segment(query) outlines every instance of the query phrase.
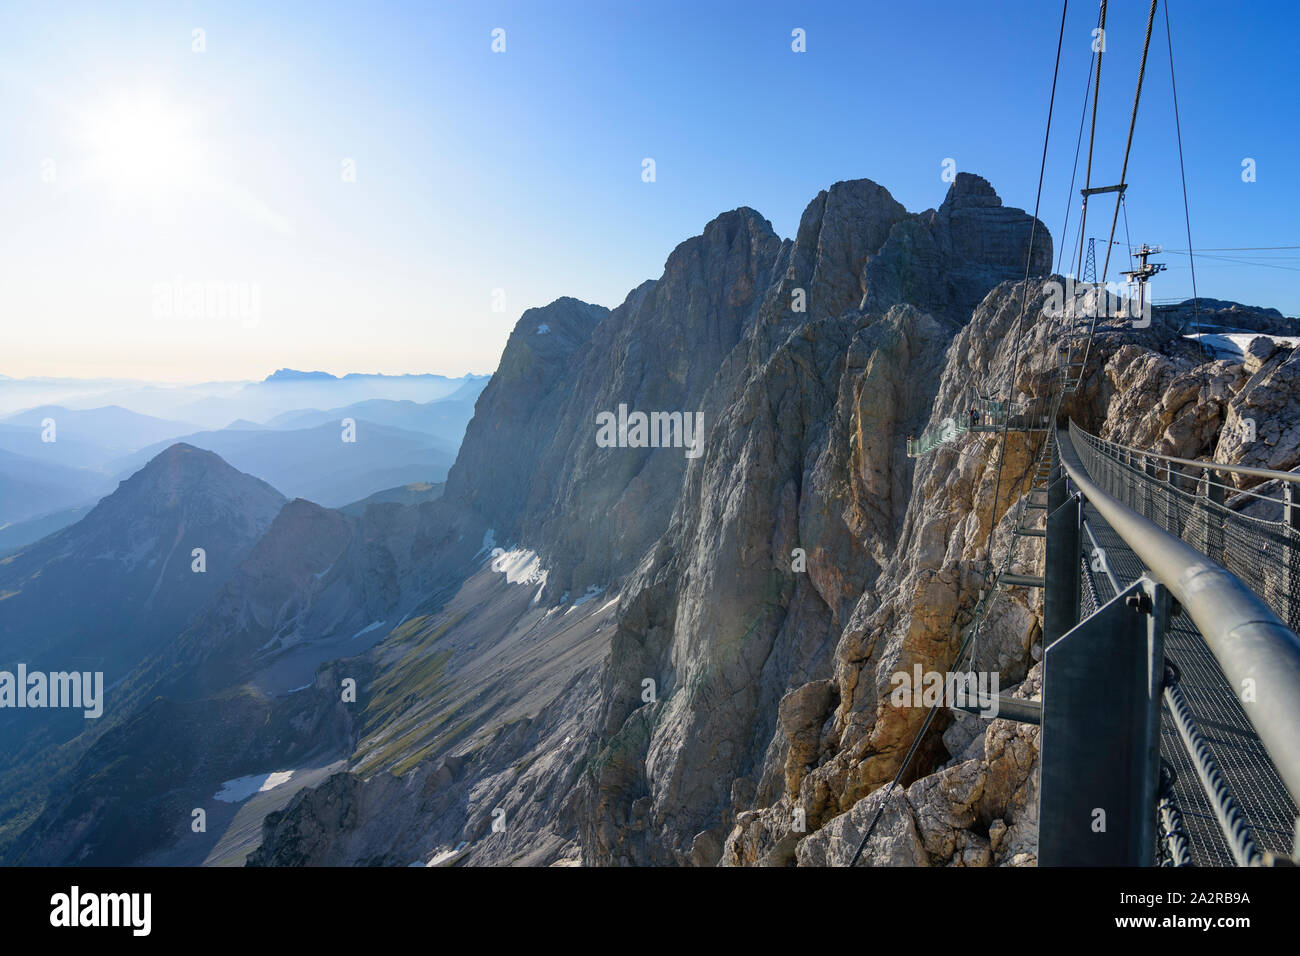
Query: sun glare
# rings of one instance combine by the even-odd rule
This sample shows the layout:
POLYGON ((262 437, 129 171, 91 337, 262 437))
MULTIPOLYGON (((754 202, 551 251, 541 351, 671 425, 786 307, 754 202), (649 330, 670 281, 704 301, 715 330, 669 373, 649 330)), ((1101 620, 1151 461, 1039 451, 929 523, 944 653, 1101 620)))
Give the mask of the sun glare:
POLYGON ((201 174, 202 155, 192 116, 159 97, 140 97, 132 99, 120 98, 84 116, 80 137, 86 147, 93 178, 119 190, 135 194, 151 194, 182 189, 197 182, 201 174))

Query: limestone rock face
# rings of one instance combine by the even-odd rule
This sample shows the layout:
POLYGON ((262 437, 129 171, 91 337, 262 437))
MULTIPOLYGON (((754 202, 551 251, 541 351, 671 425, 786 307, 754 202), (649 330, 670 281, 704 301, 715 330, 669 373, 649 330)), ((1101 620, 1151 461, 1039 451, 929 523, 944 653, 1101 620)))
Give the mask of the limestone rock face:
POLYGON ((523 314, 508 340, 498 368, 477 401, 475 416, 468 425, 456 463, 449 473, 445 496, 465 503, 488 521, 500 523, 503 541, 515 530, 539 455, 553 436, 554 422, 566 397, 563 386, 573 355, 588 343, 597 324, 608 315, 608 309, 563 297, 545 308, 529 309, 523 314))
POLYGON ((1209 331, 1217 329, 1241 329, 1276 335, 1294 335, 1300 332, 1300 323, 1294 318, 1287 317, 1275 309, 1250 306, 1234 302, 1205 298, 1200 298, 1194 301, 1189 299, 1177 304, 1156 306, 1155 313, 1167 323, 1185 328, 1186 332, 1209 331))
POLYGON ((1028 258, 1029 275, 1043 275, 1051 270, 1053 241, 1041 222, 1035 227, 1023 210, 1003 206, 992 186, 978 175, 958 173, 941 207, 900 221, 866 271, 867 292, 861 305, 867 310, 887 303, 906 300, 931 313, 963 323, 988 290, 1002 281, 1024 277, 1028 258), (1031 232, 1033 252, 1030 258, 1031 232))
MULTIPOLYGON (((839 183, 809 205, 788 258, 789 266, 760 308, 754 333, 719 374, 712 389, 724 408, 701 464, 688 470, 671 525, 630 586, 639 609, 624 617, 606 673, 605 748, 646 741, 642 777, 591 780, 597 813, 588 835, 591 859, 649 863, 692 863, 698 834, 711 832, 710 846, 727 835, 732 812, 786 800, 772 811, 788 819, 750 842, 750 859, 789 863, 795 793, 808 830, 841 809, 848 768, 841 738, 869 699, 855 692, 858 673, 840 674, 839 653, 859 653, 859 636, 846 652, 840 632, 867 615, 875 579, 910 537, 905 525, 910 467, 904 443, 930 416, 945 350, 959 324, 902 303, 911 287, 871 291, 872 258, 862 251, 907 220, 875 183, 839 183), (656 679, 666 696, 646 719, 632 691, 644 676, 656 679), (816 712, 835 686, 840 699, 834 714, 816 712), (792 308, 798 288, 807 292, 807 317, 792 308), (853 308, 858 297, 876 303, 879 313, 853 308), (863 221, 846 224, 845 210, 856 211, 863 221)), ((934 229, 947 230, 933 261, 974 281, 996 261, 999 247, 953 240, 952 223, 987 214, 1010 226, 1017 215, 1027 248, 1029 218, 1003 211, 996 197, 970 177, 959 179, 934 229)), ((937 599, 917 621, 917 634, 957 609, 960 570, 920 576, 911 584, 937 599)), ((882 734, 901 739, 913 714, 888 723, 882 734)), ((866 793, 874 777, 851 782, 852 793, 866 793)), ((948 304, 970 293, 945 292, 948 304)), ((1031 641, 1020 633, 1022 656, 1031 641)))
MULTIPOLYGON (((261 860, 395 861, 466 842, 469 862, 616 865, 846 865, 879 808, 884 810, 863 855, 871 865, 1024 865, 1036 862, 1038 729, 998 719, 986 722, 945 708, 896 788, 886 794, 928 710, 893 698, 899 674, 949 671, 970 627, 991 558, 1005 554, 1041 438, 971 432, 912 461, 905 440, 964 412, 977 392, 1031 405, 1054 390, 1065 322, 1052 314, 1051 237, 1021 211, 1005 207, 985 180, 960 173, 939 209, 911 215, 870 180, 837 183, 809 203, 794 240, 781 241, 752 209, 725 213, 671 253, 662 278, 642 285, 609 314, 567 299, 524 316, 478 409, 443 499, 422 506, 420 547, 475 548, 484 533, 535 550, 550 574, 531 614, 553 616, 591 584, 619 595, 609 636, 526 716, 454 746, 439 744, 402 776, 368 776, 343 835, 325 841, 309 818, 338 818, 345 805, 300 799, 269 827, 261 860), (622 404, 644 410, 701 410, 706 434, 698 458, 673 448, 598 448, 594 416, 622 404), (494 837, 489 813, 508 806, 511 826, 494 837), (535 343, 542 323, 558 338, 535 343)), ((1289 349, 1252 349, 1247 363, 1206 362, 1175 320, 1158 316, 1145 329, 1119 319, 1100 321, 1080 387, 1061 414, 1106 437, 1163 451, 1292 460, 1296 369, 1289 349), (1257 413, 1258 438, 1248 450, 1225 440, 1225 423, 1257 413)), ((1041 595, 1014 587, 996 593, 974 648, 972 669, 997 678, 1000 691, 1034 698, 1041 688, 1041 595)), ((1041 539, 1020 539, 1011 570, 1040 572, 1041 539)), ((523 615, 517 631, 556 640, 553 627, 523 615)), ((491 697, 502 678, 489 667, 475 692, 491 697)), ((471 641, 453 654, 487 654, 471 641)), ((377 658, 377 681, 394 665, 377 658)))
MULTIPOLYGON (((1005 553, 1008 529, 1004 503, 990 509, 989 455, 975 450, 982 437, 968 436, 935 452, 916 467, 909 509, 894 560, 864 597, 841 638, 835 680, 840 690, 841 751, 808 774, 803 783, 803 804, 851 803, 850 813, 833 816, 797 846, 799 863, 838 864, 846 861, 828 849, 864 803, 878 807, 884 784, 914 734, 920 715, 892 713, 881 702, 888 687, 878 666, 874 681, 864 684, 873 654, 883 658, 891 672, 920 649, 924 660, 942 667, 945 628, 960 628, 972 598, 989 518, 1000 515, 993 538, 995 554, 1005 553)), ((1113 441, 1183 457, 1272 463, 1266 467, 1291 468, 1297 463, 1291 427, 1295 412, 1294 350, 1268 342, 1252 343, 1243 362, 1205 361, 1185 348, 1178 327, 1157 317, 1148 329, 1117 320, 1102 321, 1085 373, 1085 388, 1066 405, 1066 415, 1113 441), (1255 419, 1256 441, 1245 441, 1247 417, 1255 419)), ((945 752, 924 754, 916 764, 938 768, 907 788, 912 823, 931 864, 1030 865, 1036 863, 1038 728, 993 720, 983 733, 977 718, 956 714, 940 737, 945 752), (965 797, 982 781, 973 819, 965 797)), ((1013 400, 1031 399, 1046 389, 1058 327, 1044 308, 1051 278, 994 289, 953 341, 930 426, 959 404, 954 379, 964 375, 1009 390, 1013 400), (1019 319, 1019 301, 1027 302, 1029 324, 1019 319)), ((1024 678, 1014 696, 1037 696, 1041 681, 1041 601, 1012 588, 990 610, 977 659, 1002 676, 1004 686, 1024 678)), ((759 811, 729 839, 723 860, 742 863, 756 827, 789 811, 785 807, 759 811)), ((1018 551, 1010 570, 1038 571, 1042 556, 1032 542, 1018 551)), ((885 864, 896 858, 894 843, 876 848, 874 836, 866 857, 885 864)), ((1024 458, 1009 444, 1006 457, 1011 475, 1023 474, 1024 458)))
POLYGON ((1242 368, 1241 378, 1245 379, 1227 402, 1223 428, 1214 451, 1214 460, 1284 471, 1294 470, 1300 463, 1300 349, 1271 348, 1248 354, 1242 368), (1265 352, 1269 355, 1263 362, 1258 360, 1265 352))
POLYGON ((896 790, 886 798, 886 789, 882 788, 865 799, 857 801, 849 811, 834 818, 827 825, 798 844, 797 861, 800 866, 848 866, 867 832, 882 803, 885 807, 864 851, 864 855, 871 864, 878 866, 926 866, 929 860, 913 809, 904 792, 896 790))
POLYGON ((706 435, 716 424, 717 410, 705 397, 718 369, 749 327, 772 279, 783 245, 765 219, 746 207, 718 217, 705 227, 703 234, 680 244, 669 256, 661 279, 638 286, 613 312, 568 298, 526 313, 513 331, 497 373, 484 391, 447 484, 446 499, 466 503, 500 544, 525 543, 537 550, 549 572, 547 600, 605 585, 631 571, 650 545, 664 532, 690 459, 684 447, 598 447, 597 414, 628 412, 701 414, 706 435))
MULTIPOLYGON (((866 293, 866 267, 885 245, 894 226, 908 217, 907 210, 882 187, 868 179, 838 183, 817 196, 804 211, 791 255, 787 279, 795 282, 809 293, 809 318, 834 318, 859 307, 866 293)), ((896 296, 891 302, 907 301, 896 296)))

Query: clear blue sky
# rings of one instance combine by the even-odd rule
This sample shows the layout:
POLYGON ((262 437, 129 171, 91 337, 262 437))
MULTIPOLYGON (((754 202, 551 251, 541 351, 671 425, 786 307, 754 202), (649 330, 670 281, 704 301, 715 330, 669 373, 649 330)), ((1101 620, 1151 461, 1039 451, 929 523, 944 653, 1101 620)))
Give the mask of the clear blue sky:
MULTIPOLYGON (((340 372, 490 372, 519 313, 565 294, 614 307, 636 283, 659 275, 669 251, 721 211, 749 204, 790 237, 808 200, 836 180, 870 176, 913 211, 940 204, 942 160, 989 178, 1006 203, 1032 209, 1060 11, 1055 0, 908 3, 592 2, 582 3, 8 3, 0 14, 0 250, 6 269, 6 348, 0 352, 0 375, 118 375, 177 380, 260 377, 280 365, 340 372), (174 281, 242 282, 261 296, 257 320, 158 317, 156 288, 174 281), (641 182, 642 158, 656 160, 657 182, 641 182), (806 30, 807 53, 791 51, 793 28, 806 30), (506 52, 491 52, 492 29, 506 30, 506 52), (192 29, 202 28, 207 50, 193 53, 192 29), (340 176, 343 160, 355 161, 355 183, 340 176), (505 311, 492 311, 494 289, 505 290, 505 311)), ((1240 6, 1175 0, 1171 8, 1195 246, 1299 246, 1296 5, 1279 0, 1240 6), (1243 158, 1257 161, 1257 182, 1241 181, 1243 158)), ((1130 170, 1129 221, 1132 239, 1186 249, 1162 5, 1153 42, 1130 170)), ((1042 214, 1059 245, 1097 6, 1071 3, 1042 214)), ((1145 18, 1145 3, 1112 3, 1093 182, 1117 179, 1145 18)), ((1205 259, 1198 264, 1199 293, 1300 312, 1300 257, 1289 250, 1257 253, 1252 265, 1205 259)), ((1155 297, 1191 294, 1185 257, 1167 254, 1155 297)), ((1104 237, 1110 212, 1098 201, 1091 222, 1104 237)))

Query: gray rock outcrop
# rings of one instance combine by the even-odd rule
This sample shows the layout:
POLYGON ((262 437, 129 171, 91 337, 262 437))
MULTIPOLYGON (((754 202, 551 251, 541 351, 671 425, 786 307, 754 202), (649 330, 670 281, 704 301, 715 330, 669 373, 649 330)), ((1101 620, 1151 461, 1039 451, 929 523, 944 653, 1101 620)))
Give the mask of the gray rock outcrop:
MULTIPOLYGON (((884 795, 925 714, 890 702, 891 677, 903 669, 946 670, 966 633, 984 579, 990 530, 996 554, 1010 541, 1010 509, 1026 491, 1033 444, 1012 435, 999 462, 996 436, 972 433, 913 462, 905 440, 965 408, 973 387, 1029 402, 1053 389, 1062 324, 1048 315, 1051 237, 1020 210, 1005 208, 985 180, 961 173, 938 209, 913 216, 870 180, 837 183, 808 205, 794 240, 781 241, 752 209, 723 214, 670 255, 662 278, 642 285, 608 315, 568 299, 524 315, 482 399, 443 498, 423 506, 426 547, 494 530, 498 541, 533 549, 549 575, 536 600, 556 614, 591 585, 620 596, 600 658, 583 658, 526 721, 465 742, 423 738, 406 775, 333 783, 331 803, 305 794, 268 825, 262 863, 394 861, 464 844, 466 862, 616 865, 826 865, 846 862, 881 803, 885 813, 866 851, 870 862, 906 865, 1022 865, 1035 863, 1037 730, 1002 720, 983 725, 946 711, 899 788, 884 795), (702 410, 707 434, 698 459, 669 448, 600 448, 594 440, 595 416, 623 404, 647 410, 702 410), (498 798, 519 827, 485 840, 486 813, 498 798), (565 335, 544 355, 533 341, 548 309, 565 335), (355 789, 342 835, 325 836, 355 789)), ((1252 352, 1251 364, 1203 363, 1171 320, 1144 329, 1103 321, 1079 391, 1064 411, 1085 426, 1135 444, 1201 454, 1221 445, 1224 422, 1258 408, 1275 409, 1269 461, 1287 459, 1291 354, 1252 352)), ((1041 598, 1014 588, 995 601, 977 646, 976 665, 1025 697, 1040 692, 1041 598)), ((1012 567, 1030 572, 1041 555, 1027 546, 1012 567)), ((558 640, 549 625, 538 625, 538 640, 558 640)))

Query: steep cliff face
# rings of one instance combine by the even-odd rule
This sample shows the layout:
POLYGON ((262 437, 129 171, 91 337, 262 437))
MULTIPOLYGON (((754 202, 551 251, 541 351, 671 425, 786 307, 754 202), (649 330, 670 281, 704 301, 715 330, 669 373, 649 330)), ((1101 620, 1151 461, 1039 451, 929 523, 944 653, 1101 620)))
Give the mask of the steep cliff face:
POLYGON ((609 310, 563 297, 545 308, 526 310, 510 336, 497 370, 478 399, 456 462, 450 472, 444 497, 460 501, 500 529, 504 540, 518 533, 518 526, 541 451, 554 437, 554 424, 566 397, 561 386, 574 355, 589 343, 593 330, 609 310))
POLYGON ((1027 259, 1029 275, 1041 275, 1050 271, 1052 260, 1051 237, 1041 225, 1035 230, 1026 229, 1027 218, 1023 210, 1004 207, 990 183, 978 176, 959 172, 941 207, 901 221, 891 231, 887 242, 865 271, 866 297, 861 305, 868 309, 899 301, 912 302, 924 310, 964 323, 989 289, 1003 281, 1024 277, 1027 259))
POLYGON ((703 443, 714 430, 719 407, 707 394, 718 370, 752 322, 779 261, 783 246, 768 222, 752 210, 743 208, 721 215, 706 226, 702 235, 679 245, 668 258, 661 279, 641 286, 599 326, 564 386, 569 398, 553 426, 555 438, 541 460, 529 501, 531 514, 521 525, 521 539, 537 549, 549 571, 548 597, 582 593, 590 586, 604 586, 628 574, 666 527, 693 451, 684 447, 620 447, 601 447, 595 440, 598 414, 617 414, 622 404, 631 412, 681 414, 703 425, 703 443))
MULTIPOLYGON (((518 826, 483 833, 488 806, 474 798, 507 759, 536 769, 557 746, 539 728, 563 726, 567 767, 532 776, 528 792, 564 787, 563 811, 551 817, 553 853, 527 856, 536 863, 579 856, 587 863, 717 863, 737 813, 769 806, 804 783, 807 763, 838 739, 862 705, 838 672, 837 647, 884 567, 894 562, 913 484, 904 441, 928 420, 948 345, 990 284, 1021 272, 1033 232, 1036 262, 1050 260, 1050 238, 1021 211, 1004 209, 985 181, 962 174, 939 210, 911 216, 881 187, 867 180, 838 183, 808 205, 795 240, 782 242, 752 209, 724 214, 670 255, 663 278, 638 288, 575 346, 551 385, 507 388, 519 348, 538 334, 537 315, 525 315, 502 362, 507 373, 485 390, 443 502, 467 502, 496 540, 534 549, 548 575, 537 597, 545 606, 606 583, 622 594, 609 644, 531 717, 529 733, 459 746, 425 742, 427 762, 474 763, 466 803, 442 811, 438 822, 413 816, 402 828, 404 847, 432 852, 458 822, 472 861, 503 862, 522 858, 534 832, 518 826), (702 412, 706 436, 698 458, 678 448, 601 447, 595 440, 596 416, 621 404, 636 410, 702 412), (489 473, 523 446, 510 435, 520 417, 495 425, 489 409, 533 409, 541 405, 554 430, 525 454, 530 466, 509 496, 490 489, 489 473), (904 268, 908 247, 928 242, 916 265, 951 278, 939 289, 904 268)), ((358 861, 378 841, 390 846, 392 821, 364 812, 349 815, 345 835, 313 846, 313 862, 358 861)), ((321 833, 306 796, 269 826, 262 861, 298 860, 293 833, 321 833)), ((337 787, 339 794, 391 791, 382 774, 337 787)), ((524 791, 506 788, 501 808, 512 821, 528 806, 524 791)), ((854 776, 857 791, 887 772, 883 764, 854 776)), ((843 800, 826 796, 823 817, 838 812, 843 800)))
MULTIPOLYGON (((1027 251, 1033 222, 1020 211, 1004 210, 985 181, 962 174, 939 212, 908 217, 874 182, 841 183, 815 199, 804 216, 785 273, 769 293, 741 360, 723 369, 713 387, 728 398, 699 468, 688 471, 672 524, 630 586, 606 672, 599 769, 584 781, 591 795, 583 846, 594 863, 716 863, 735 814, 775 802, 786 789, 799 789, 806 760, 844 729, 826 725, 845 686, 835 679, 835 647, 862 596, 895 554, 911 484, 904 443, 928 418, 946 347, 960 326, 947 317, 981 274, 1014 275, 1014 250, 1027 251), (897 243, 922 233, 929 238, 927 267, 967 278, 936 293, 925 284, 887 283, 883 263, 905 259, 897 243), (945 304, 937 316, 900 302, 914 288, 945 304), (782 697, 807 681, 817 687, 781 708, 782 697), (643 702, 640 690, 647 678, 655 680, 660 700, 643 702), (804 291, 807 313, 797 312, 798 290, 804 291), (985 225, 998 241, 980 242, 985 225)), ((1050 241, 1040 223, 1034 247, 1050 260, 1050 241)))
MULTIPOLYGON (((721 857, 722 863, 772 865, 846 863, 896 771, 926 715, 926 707, 895 707, 890 700, 893 674, 950 670, 981 590, 990 523, 995 523, 994 550, 1000 554, 1008 541, 1007 509, 1024 491, 1033 448, 1018 435, 1008 439, 1001 486, 998 481, 997 436, 973 434, 941 447, 917 461, 899 499, 898 520, 881 571, 860 591, 834 639, 830 680, 793 688, 780 703, 781 722, 769 749, 766 772, 785 771, 781 788, 737 812, 721 857)), ((942 851, 971 865, 991 862, 989 837, 971 838, 971 818, 1026 786, 1028 774, 1001 774, 996 793, 986 761, 960 777, 919 780, 892 797, 871 845, 878 858, 887 850, 893 863, 919 864, 942 851)), ((1046 387, 1045 370, 1016 360, 1030 336, 1021 334, 1019 286, 1005 283, 989 294, 965 326, 936 350, 928 379, 938 384, 917 410, 927 428, 964 411, 972 379, 991 391, 1015 371, 1022 400, 1046 387)), ((995 601, 976 650, 975 670, 999 672, 1002 687, 1023 681, 1033 665, 1042 612, 1036 597, 1013 591, 995 601)), ((945 713, 912 767, 910 780, 948 761, 947 742, 962 755, 982 733, 965 720, 945 734, 952 715, 945 713)), ((1014 570, 1029 571, 1038 554, 1033 547, 1021 549, 1014 570)), ((1033 841, 1015 834, 998 844, 1004 851, 1033 841)), ((1035 803, 1026 793, 1015 804, 1023 816, 1035 803)), ((1020 816, 999 813, 1004 828, 1021 823, 1020 816)))
MULTIPOLYGON (((1025 493, 1036 440, 970 433, 912 462, 904 440, 964 410, 974 390, 1031 403, 1054 387, 1063 322, 1051 314, 1054 277, 1020 278, 1050 268, 1051 238, 1020 211, 1004 208, 987 182, 962 173, 939 209, 912 216, 871 181, 839 182, 809 204, 794 241, 780 242, 750 209, 724 214, 670 256, 662 279, 642 286, 586 332, 594 313, 566 300, 551 306, 576 318, 558 360, 509 385, 539 322, 532 312, 521 321, 453 474, 475 520, 534 553, 529 591, 492 592, 481 571, 441 613, 382 644, 374 685, 384 699, 438 662, 430 695, 373 718, 352 769, 269 820, 258 863, 406 862, 790 865, 845 864, 854 851, 924 718, 925 708, 893 706, 888 694, 899 671, 947 671, 973 617, 992 540, 995 557, 1009 547, 1013 504, 1025 493), (698 458, 675 449, 600 447, 593 439, 597 415, 623 404, 644 410, 702 410, 706 437, 698 458), (580 588, 607 584, 620 596, 565 623, 580 588), (490 469, 526 459, 507 496, 491 490, 490 469)), ((1214 454, 1290 467, 1298 460, 1292 417, 1296 352, 1259 338, 1242 362, 1206 361, 1173 311, 1140 329, 1123 320, 1101 321, 1080 389, 1062 412, 1106 436, 1185 455, 1214 454), (1258 413, 1261 442, 1241 447, 1228 424, 1258 413)), ((1035 862, 1037 728, 946 711, 887 806, 866 855, 875 864, 996 865, 1035 862)), ((997 592, 975 647, 974 669, 997 673, 1003 691, 1032 698, 1041 688, 1041 597, 1016 588, 997 592)), ((1042 545, 1021 542, 1011 570, 1037 572, 1042 545)))
MULTIPOLYGON (((985 180, 962 172, 939 210, 911 215, 882 187, 868 180, 838 183, 808 204, 794 241, 782 242, 758 213, 746 207, 721 215, 671 253, 661 278, 638 287, 612 313, 568 298, 523 315, 508 344, 500 368, 481 399, 448 484, 447 499, 465 502, 493 531, 497 542, 525 542, 539 552, 549 572, 547 599, 607 584, 629 574, 667 527, 692 458, 678 448, 601 447, 595 440, 597 414, 629 411, 700 414, 708 442, 747 381, 797 329, 831 319, 853 322, 861 314, 882 314, 894 303, 913 302, 956 324, 962 322, 989 287, 1022 271, 1032 229, 1023 211, 1005 208, 985 180), (913 249, 916 235, 926 238, 924 255, 913 249)), ((1035 265, 1051 262, 1050 238, 1041 226, 1035 233, 1035 265)), ((844 352, 848 343, 821 347, 844 352)))
POLYGON ((902 502, 893 496, 899 468, 905 471, 904 438, 917 424, 951 327, 902 305, 881 317, 866 317, 852 324, 826 319, 799 328, 745 384, 715 432, 699 473, 689 475, 671 528, 631 587, 605 677, 604 751, 622 751, 629 732, 642 732, 644 750, 630 781, 621 769, 589 779, 593 803, 589 837, 596 860, 637 863, 714 862, 725 834, 718 825, 733 808, 772 798, 783 783, 782 762, 771 749, 779 702, 790 686, 831 677, 833 646, 858 597, 891 553, 902 502), (643 703, 640 692, 646 678, 656 680, 660 701, 643 703))
MULTIPOLYGON (((1010 538, 1011 505, 1024 493, 1032 446, 1015 437, 1008 441, 997 502, 997 436, 972 434, 940 447, 917 463, 895 556, 865 591, 839 639, 833 678, 794 689, 780 704, 787 785, 775 800, 737 812, 720 861, 730 865, 847 865, 877 812, 882 814, 864 855, 874 865, 1024 865, 1036 863, 1038 728, 941 710, 937 726, 900 787, 885 801, 886 789, 925 716, 925 707, 895 707, 889 699, 892 675, 914 669, 948 671, 978 600, 991 521, 995 556, 1005 554, 1010 538)), ((1300 463, 1283 410, 1295 397, 1288 371, 1298 351, 1258 339, 1241 362, 1205 361, 1185 344, 1180 321, 1158 317, 1145 329, 1124 320, 1101 321, 1080 392, 1067 401, 1062 413, 1114 440, 1188 457, 1214 457, 1221 461, 1266 460, 1285 470, 1300 463), (1260 425, 1256 442, 1244 442, 1235 423, 1250 416, 1260 425)), ((1061 276, 1001 285, 987 296, 949 346, 928 425, 960 411, 969 383, 1022 402, 1047 394, 1063 323, 1050 314, 1051 284, 1061 276)), ((1013 587, 996 593, 976 648, 974 670, 995 672, 1016 697, 1037 697, 1041 690, 1041 597, 1013 587)), ((1021 541, 1011 571, 1041 572, 1041 544, 1021 541)))

